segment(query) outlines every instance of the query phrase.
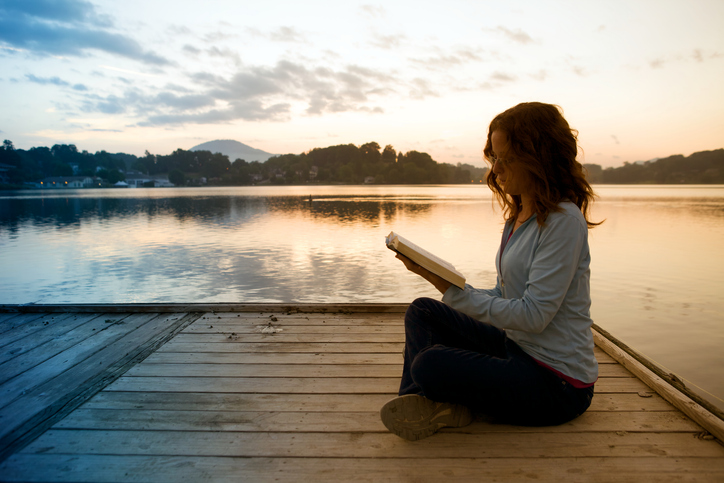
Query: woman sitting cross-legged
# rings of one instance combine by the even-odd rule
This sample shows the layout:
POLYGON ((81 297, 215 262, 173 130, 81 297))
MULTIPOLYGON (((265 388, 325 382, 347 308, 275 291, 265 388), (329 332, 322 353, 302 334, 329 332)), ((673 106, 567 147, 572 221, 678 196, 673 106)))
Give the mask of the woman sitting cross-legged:
POLYGON ((381 408, 381 419, 390 431, 407 440, 421 440, 443 427, 459 427, 471 423, 473 412, 484 413, 502 422, 521 425, 557 425, 585 413, 592 400, 598 369, 591 330, 588 230, 598 224, 589 220, 589 208, 595 194, 584 176, 582 165, 577 160, 577 132, 572 130, 557 106, 535 102, 520 104, 496 116, 490 124, 484 155, 492 165, 486 181, 503 208, 505 221, 500 248, 496 256, 497 284, 493 289, 459 288, 398 254, 407 269, 425 278, 443 294, 442 302, 427 298, 416 299, 405 313, 405 354, 399 395, 381 408))

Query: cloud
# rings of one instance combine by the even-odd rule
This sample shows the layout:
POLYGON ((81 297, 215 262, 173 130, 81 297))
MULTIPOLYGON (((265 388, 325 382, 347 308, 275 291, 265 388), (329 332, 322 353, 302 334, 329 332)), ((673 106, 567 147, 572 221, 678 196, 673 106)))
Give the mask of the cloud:
POLYGON ((482 61, 482 59, 478 53, 478 52, 468 49, 459 49, 450 53, 442 53, 425 58, 415 58, 411 59, 412 63, 424 66, 426 68, 432 70, 446 70, 452 67, 460 66, 469 63, 482 61))
POLYGON ((70 83, 62 80, 57 76, 49 78, 39 78, 32 74, 26 74, 26 78, 31 82, 43 85, 50 85, 48 84, 59 86, 69 86, 70 83))
POLYGON ((536 80, 540 81, 544 81, 548 76, 548 72, 544 69, 540 69, 537 73, 530 74, 530 78, 531 77, 536 80))
POLYGON ((273 41, 280 42, 306 42, 306 37, 302 33, 298 32, 295 28, 283 26, 275 31, 269 34, 269 39, 273 41))
POLYGON ((189 54, 194 55, 198 55, 202 52, 201 49, 200 49, 188 44, 186 44, 182 47, 182 51, 189 54))
MULTIPOLYGON (((293 115, 292 107, 302 105, 305 114, 313 116, 329 113, 354 111, 380 114, 384 110, 374 102, 376 98, 396 93, 400 82, 393 77, 365 67, 350 65, 338 70, 281 60, 274 66, 246 67, 227 77, 204 72, 191 73, 188 78, 193 87, 181 87, 174 84, 166 86, 156 93, 144 92, 138 88, 127 89, 122 95, 99 96, 93 93, 85 96, 81 109, 86 112, 101 112, 107 114, 126 114, 138 118, 138 126, 228 123, 236 120, 259 121, 286 121, 293 115)), ((435 94, 425 81, 417 80, 412 82, 413 89, 412 96, 418 98, 435 94)))
POLYGON ((573 72, 577 75, 583 77, 587 77, 588 73, 584 67, 576 65, 573 65, 571 68, 573 72))
POLYGON ((112 23, 107 16, 98 15, 93 5, 87 2, 76 0, 69 0, 62 2, 47 0, 27 1, 21 0, 9 0, 0 5, 0 41, 10 47, 25 50, 39 55, 84 56, 90 51, 97 50, 133 59, 144 63, 156 65, 165 65, 170 63, 165 58, 143 49, 139 43, 127 36, 109 31, 112 23))
POLYGON ((217 47, 212 47, 206 50, 206 52, 210 57, 216 57, 229 59, 234 62, 237 66, 241 64, 241 58, 238 53, 229 49, 220 49, 217 47))
POLYGON ((507 37, 512 40, 518 43, 525 44, 532 43, 533 39, 526 33, 519 29, 514 31, 507 28, 503 26, 498 26, 496 31, 502 33, 507 37))
POLYGON ((402 40, 406 38, 404 34, 382 35, 376 33, 372 35, 372 40, 368 43, 375 47, 383 49, 389 49, 396 48, 400 46, 402 40))
POLYGON ((656 69, 664 67, 663 66, 666 62, 664 59, 658 58, 649 62, 649 66, 653 69, 656 69))
POLYGON ((210 43, 227 40, 232 39, 239 36, 236 34, 231 34, 219 31, 215 31, 217 32, 208 33, 201 38, 206 42, 210 43))
POLYGON ((511 74, 507 74, 502 72, 496 71, 491 74, 490 79, 495 81, 502 82, 513 82, 517 79, 516 78, 515 76, 511 74))
POLYGON ((386 10, 381 6, 377 6, 366 4, 359 7, 363 14, 372 18, 382 18, 386 16, 386 10))
POLYGON ((611 135, 611 137, 613 140, 615 144, 619 145, 620 143, 619 139, 615 135, 611 135))
POLYGON ((86 91, 89 89, 85 85, 80 83, 72 85, 68 82, 63 80, 56 76, 48 78, 44 78, 38 77, 32 74, 26 74, 26 78, 31 82, 36 83, 42 85, 54 85, 62 87, 70 87, 74 90, 79 91, 86 91))
POLYGON ((56 0, 5 0, 0 8, 0 11, 5 11, 10 16, 16 18, 20 16, 33 17, 40 19, 58 22, 75 23, 91 22, 101 26, 110 26, 111 24, 109 17, 100 15, 95 12, 95 7, 89 2, 81 0, 65 0, 61 2, 56 0))
POLYGON ((419 78, 415 78, 417 79, 413 79, 411 88, 410 93, 410 97, 414 99, 423 99, 427 97, 439 97, 439 93, 435 91, 427 80, 419 78))
POLYGON ((293 27, 282 26, 271 32, 263 32, 257 28, 249 27, 245 29, 246 32, 254 37, 264 38, 276 42, 307 43, 307 36, 293 27))
POLYGON ((723 56, 719 52, 708 53, 698 48, 693 50, 688 54, 677 53, 655 58, 647 63, 651 69, 660 69, 671 63, 684 63, 693 61, 699 63, 703 63, 710 59, 717 59, 723 56))

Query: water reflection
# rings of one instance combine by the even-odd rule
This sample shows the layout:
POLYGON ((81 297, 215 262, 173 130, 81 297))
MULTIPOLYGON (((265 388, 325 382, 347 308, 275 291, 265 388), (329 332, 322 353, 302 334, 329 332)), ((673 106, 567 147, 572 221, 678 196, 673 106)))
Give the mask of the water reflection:
POLYGON ((308 213, 314 218, 342 224, 365 222, 377 223, 382 218, 394 217, 402 212, 411 216, 428 212, 432 206, 430 202, 391 201, 377 197, 370 199, 357 196, 346 199, 337 197, 309 199, 297 196, 275 196, 269 197, 239 196, 174 197, 162 198, 96 198, 74 197, 24 197, 0 199, 0 229, 6 229, 13 233, 17 232, 20 225, 25 224, 59 228, 77 227, 82 223, 94 220, 123 220, 141 215, 150 220, 169 217, 181 222, 188 221, 216 226, 243 224, 257 217, 281 213, 308 213))
MULTIPOLYGON (((419 296, 439 296, 430 285, 406 271, 383 244, 383 237, 393 229, 456 265, 474 286, 483 288, 495 285, 494 256, 500 243, 501 218, 486 187, 399 186, 395 187, 274 187, 207 189, 81 190, 73 192, 33 192, 0 193, 0 303, 261 302, 408 302, 419 296)), ((724 398, 724 324, 720 315, 724 312, 724 251, 720 241, 724 236, 724 187, 596 187, 601 199, 593 207, 593 218, 607 221, 591 232, 593 319, 646 355, 692 382, 724 398)))

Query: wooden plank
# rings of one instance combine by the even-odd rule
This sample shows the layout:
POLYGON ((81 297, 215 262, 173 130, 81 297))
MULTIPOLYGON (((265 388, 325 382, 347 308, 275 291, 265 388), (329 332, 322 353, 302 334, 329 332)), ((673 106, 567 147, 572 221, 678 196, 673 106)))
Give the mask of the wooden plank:
POLYGON ((295 377, 277 378, 220 377, 210 378, 188 377, 123 377, 107 387, 105 391, 126 391, 145 392, 149 391, 164 392, 214 392, 237 393, 270 393, 283 394, 287 393, 312 394, 365 394, 396 393, 399 388, 399 376, 383 378, 377 377, 362 377, 334 379, 328 378, 299 378, 295 377))
MULTIPOLYGON (((240 410, 192 411, 168 410, 122 410, 78 408, 53 427, 59 429, 137 430, 142 431, 169 430, 174 431, 242 431, 265 432, 322 432, 326 433, 349 432, 389 432, 380 420, 379 409, 371 412, 247 411, 240 410)), ((678 432, 697 433, 702 431, 701 427, 679 412, 602 412, 585 412, 576 419, 558 426, 540 427, 513 426, 479 420, 464 428, 444 428, 445 431, 468 434, 478 434, 492 432, 538 433, 623 432, 678 432)))
MULTIPOLYGON (((251 411, 378 411, 385 402, 397 395, 396 391, 385 394, 357 394, 352 397, 342 394, 309 394, 217 393, 125 392, 119 391, 101 391, 83 405, 84 409, 115 409, 138 410, 146 409, 169 410, 213 410, 236 409, 251 411)), ((589 411, 671 411, 675 409, 657 394, 642 397, 635 393, 597 394, 594 397, 589 411)))
POLYGON ((724 457, 724 447, 712 441, 691 445, 691 433, 632 433, 618 434, 614 432, 584 433, 514 433, 494 432, 479 434, 442 433, 412 445, 390 433, 366 433, 355 435, 348 433, 290 433, 179 431, 73 430, 51 429, 23 450, 27 453, 95 455, 159 455, 182 456, 285 457, 303 457, 348 458, 352 457, 369 458, 424 458, 434 454, 436 458, 506 458, 514 454, 516 458, 543 458, 638 457, 653 456, 686 457, 724 457))
MULTIPOLYGON (((212 378, 196 377, 124 377, 109 385, 105 390, 114 391, 132 391, 141 392, 150 391, 173 392, 223 392, 232 393, 237 392, 248 393, 252 392, 265 393, 331 393, 347 394, 396 392, 399 388, 399 376, 385 378, 376 377, 314 378, 285 377, 269 378, 239 377, 216 377, 212 378)), ((600 378, 596 385, 596 393, 622 392, 635 393, 648 390, 647 386, 635 378, 600 378)))
POLYGON ((254 353, 275 353, 279 352, 298 353, 402 353, 404 343, 288 343, 275 341, 271 342, 249 343, 240 342, 211 344, 199 343, 184 343, 173 340, 158 350, 165 352, 230 352, 237 353, 241 352, 254 353))
POLYGON ((2 331, 5 323, 7 321, 18 316, 20 314, 16 313, 0 313, 0 331, 2 331))
POLYGON ((401 351, 394 353, 368 353, 364 354, 354 353, 269 353, 235 352, 216 353, 204 352, 168 352, 158 351, 148 357, 143 363, 154 363, 223 364, 259 364, 272 363, 295 364, 393 364, 402 363, 403 356, 401 351))
POLYGON ((237 482, 242 481, 267 482, 290 481, 296 482, 349 481, 372 482, 425 481, 584 481, 595 483, 646 481, 671 482, 724 481, 724 469, 719 458, 695 457, 663 458, 654 456, 622 458, 599 457, 595 458, 557 458, 528 460, 514 457, 498 458, 337 458, 332 461, 324 458, 243 458, 188 456, 136 456, 19 454, 0 464, 0 471, 7 482, 25 481, 87 482, 100 483, 123 481, 148 481, 151 474, 155 483, 177 483, 181 481, 194 481, 237 482))
POLYGON ((399 316, 393 316, 382 314, 371 314, 367 317, 363 314, 343 315, 331 315, 317 316, 313 314, 305 315, 272 315, 275 320, 268 314, 253 316, 229 313, 231 314, 216 314, 201 318, 195 325, 208 326, 226 325, 231 326, 250 326, 254 327, 270 323, 282 326, 301 326, 326 327, 330 326, 349 327, 396 327, 404 329, 403 318, 399 316))
MULTIPOLYGON (((270 363, 254 364, 250 363, 242 364, 202 364, 197 362, 189 364, 167 364, 146 362, 131 369, 126 373, 125 377, 279 377, 400 377, 402 372, 402 360, 395 364, 373 364, 369 363, 357 364, 298 364, 270 363)), ((601 377, 634 377, 627 370, 619 365, 604 365, 601 371, 601 377)))
POLYGON ((0 335, 7 331, 25 323, 30 322, 39 318, 45 314, 32 314, 10 313, 0 313, 0 335))
POLYGON ((404 313, 409 305, 405 303, 399 304, 388 303, 376 304, 369 303, 353 304, 275 303, 246 304, 228 303, 201 303, 179 304, 145 303, 132 304, 33 304, 29 305, 21 304, 0 304, 0 312, 23 312, 28 313, 41 312, 45 313, 68 312, 80 313, 85 312, 102 312, 167 313, 210 313, 233 312, 287 313, 338 313, 342 314, 363 313, 404 313))
POLYGON ((39 331, 52 324, 61 323, 65 320, 72 318, 73 314, 67 313, 46 314, 16 325, 12 328, 0 334, 0 348, 6 346, 11 343, 24 338, 35 332, 39 331))
MULTIPOLYGON (((274 328, 281 328, 284 335, 315 334, 324 334, 330 331, 341 334, 404 334, 405 330, 402 325, 372 325, 368 324, 364 325, 359 324, 349 325, 324 325, 320 324, 314 325, 294 325, 276 322, 272 324, 274 328)), ((208 323, 201 324, 195 323, 188 327, 183 333, 186 334, 228 334, 232 333, 243 334, 257 334, 261 333, 260 327, 267 327, 262 321, 244 324, 221 324, 217 323, 207 324, 208 323)), ((280 331, 279 335, 283 335, 280 331)))
POLYGON ((233 333, 211 334, 203 334, 181 333, 175 338, 175 343, 196 344, 233 344, 238 342, 251 343, 339 343, 356 344, 361 342, 366 343, 404 343, 404 335, 379 333, 367 334, 332 333, 300 334, 283 333, 265 334, 260 333, 250 334, 233 333))
POLYGON ((386 394, 359 394, 352 396, 341 394, 273 394, 253 393, 249 394, 237 393, 177 393, 149 392, 145 393, 129 392, 101 391, 83 405, 83 409, 146 410, 170 410, 203 411, 228 410, 263 411, 352 412, 366 411, 371 412, 377 411, 390 399, 397 395, 397 391, 386 394))
MULTIPOLYGON (((220 352, 170 352, 160 351, 153 354, 143 362, 154 363, 217 363, 221 364, 252 363, 316 364, 359 364, 363 363, 378 364, 401 363, 403 359, 402 350, 389 353, 368 353, 364 354, 354 353, 281 353, 220 352)), ((598 355, 600 365, 615 365, 615 361, 606 354, 598 355), (605 361, 600 360, 605 357, 605 361)), ((600 367, 601 372, 606 368, 600 367)))
MULTIPOLYGON (((42 361, 34 358, 29 361, 30 367, 26 369, 20 374, 6 374, 14 378, 5 381, 0 387, 0 408, 6 407, 23 395, 30 392, 80 363, 103 348, 146 324, 152 316, 145 314, 117 317, 114 323, 98 323, 99 319, 95 319, 96 325, 100 330, 95 332, 82 328, 77 335, 85 342, 81 344, 74 344, 64 351, 42 361)), ((43 356, 42 351, 36 351, 33 355, 43 356)), ((67 388, 61 387, 57 388, 64 393, 67 388)), ((48 398, 55 398, 54 394, 46 394, 48 398)), ((10 368, 15 369, 15 364, 8 364, 10 368)), ((3 364, 0 368, 4 375, 3 364)))
POLYGON ((156 349, 188 324, 195 320, 200 314, 173 314, 157 317, 140 314, 139 317, 145 318, 148 322, 141 325, 107 346, 101 348, 81 362, 73 366, 44 383, 28 391, 20 398, 0 409, 0 420, 4 422, 0 427, 0 460, 35 437, 77 407, 86 400, 156 349))
POLYGON ((4 383, 9 379, 25 372, 80 343, 85 342, 91 337, 109 328, 111 324, 105 322, 106 318, 101 314, 86 314, 72 320, 67 320, 65 324, 57 324, 10 344, 2 349, 9 351, 0 355, 0 384, 4 383))
POLYGON ((103 314, 77 314, 60 321, 55 321, 34 332, 3 346, 0 355, 0 365, 18 355, 29 351, 47 343, 58 339, 67 337, 68 333, 91 320, 103 314))
POLYGON ((720 440, 724 442, 724 422, 710 412, 693 401, 633 358, 627 353, 594 330, 594 337, 595 343, 635 375, 648 386, 654 390, 678 409, 702 426, 720 440))
POLYGON ((204 377, 208 378, 221 377, 242 377, 265 378, 290 377, 307 378, 311 377, 330 378, 357 377, 400 377, 402 370, 402 364, 361 364, 357 365, 347 364, 343 365, 323 364, 318 365, 310 364, 299 365, 275 364, 141 364, 127 371, 124 377, 204 377))
POLYGON ((173 340, 159 350, 163 352, 208 353, 214 352, 219 353, 272 353, 276 352, 309 353, 324 353, 328 354, 335 353, 396 353, 401 354, 405 343, 287 343, 275 341, 259 343, 247 343, 237 340, 232 343, 205 344, 201 343, 186 343, 173 340))

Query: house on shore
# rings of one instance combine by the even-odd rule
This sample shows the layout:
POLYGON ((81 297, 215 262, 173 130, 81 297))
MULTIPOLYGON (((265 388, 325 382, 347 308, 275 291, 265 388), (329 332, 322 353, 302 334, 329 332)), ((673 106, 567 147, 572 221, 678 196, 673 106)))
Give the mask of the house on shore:
POLYGON ((6 184, 10 182, 9 174, 9 170, 16 169, 16 167, 12 165, 4 164, 0 163, 0 184, 6 184))
POLYGON ((148 187, 174 187, 175 185, 169 181, 168 176, 162 176, 148 175, 138 172, 129 171, 126 175, 124 180, 127 184, 129 188, 148 187))
POLYGON ((72 176, 68 177, 51 177, 45 178, 39 182, 40 188, 56 189, 63 188, 85 188, 100 187, 102 183, 99 179, 88 176, 72 176))

